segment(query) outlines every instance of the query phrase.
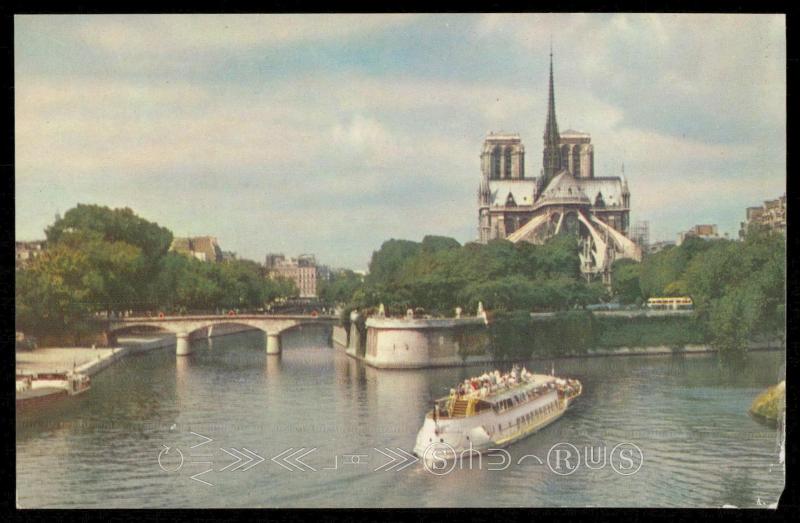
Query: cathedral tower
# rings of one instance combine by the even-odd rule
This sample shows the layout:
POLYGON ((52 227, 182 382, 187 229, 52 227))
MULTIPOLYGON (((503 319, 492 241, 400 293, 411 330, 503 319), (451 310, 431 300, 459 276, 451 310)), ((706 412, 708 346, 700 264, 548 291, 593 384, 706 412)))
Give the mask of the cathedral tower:
POLYGON ((540 191, 545 189, 550 181, 562 170, 562 161, 560 149, 560 139, 556 117, 554 95, 553 64, 553 57, 551 49, 550 58, 549 87, 549 93, 547 119, 543 139, 544 143, 543 154, 543 164, 542 175, 539 181, 539 187, 540 191))

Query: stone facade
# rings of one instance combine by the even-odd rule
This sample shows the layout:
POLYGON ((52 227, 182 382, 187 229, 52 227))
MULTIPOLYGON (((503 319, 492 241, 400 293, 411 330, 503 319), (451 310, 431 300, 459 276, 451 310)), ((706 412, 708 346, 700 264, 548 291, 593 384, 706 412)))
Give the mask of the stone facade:
POLYGON ((540 243, 555 234, 572 233, 580 236, 582 242, 581 271, 589 279, 600 274, 606 283, 610 282, 610 267, 615 259, 624 258, 641 259, 641 248, 628 238, 630 203, 630 194, 623 170, 619 176, 594 176, 594 152, 589 133, 570 130, 560 135, 556 118, 552 58, 551 54, 547 116, 544 134, 542 169, 538 177, 526 177, 524 166, 524 147, 518 133, 490 133, 485 139, 481 159, 481 181, 478 192, 479 222, 479 241, 485 243, 494 239, 540 243))
MULTIPOLYGON (((462 365, 469 363, 492 361, 489 335, 483 318, 433 319, 367 318, 366 323, 366 335, 364 361, 369 365, 380 368, 415 368, 462 365)), ((351 333, 351 344, 355 341, 351 333)))
POLYGON ((593 147, 589 133, 571 130, 568 130, 560 134, 560 146, 563 168, 567 169, 573 177, 580 178, 594 178, 594 154, 593 147))
POLYGON ((697 224, 687 231, 679 233, 676 245, 680 245, 689 237, 694 237, 706 240, 719 239, 718 229, 716 224, 697 224))
POLYGON ((279 276, 293 281, 298 289, 300 298, 313 298, 317 296, 317 282, 318 278, 316 261, 313 255, 302 255, 296 258, 287 258, 282 254, 267 254, 265 266, 267 273, 267 277, 272 278, 279 276))
POLYGON ((218 243, 217 238, 210 236, 201 236, 199 237, 178 237, 174 238, 169 250, 175 252, 194 257, 202 261, 218 263, 223 261, 223 252, 218 243))
POLYGON ((769 200, 765 201, 763 206, 759 207, 748 207, 746 210, 746 221, 740 223, 739 238, 743 240, 751 223, 756 223, 770 230, 786 234, 786 194, 773 200, 769 200))

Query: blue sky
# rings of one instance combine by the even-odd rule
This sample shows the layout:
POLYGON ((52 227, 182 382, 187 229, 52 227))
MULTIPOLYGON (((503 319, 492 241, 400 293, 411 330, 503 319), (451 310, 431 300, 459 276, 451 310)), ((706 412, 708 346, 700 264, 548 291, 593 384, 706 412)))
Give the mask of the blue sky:
POLYGON ((181 235, 215 235, 223 248, 262 262, 266 252, 315 253, 323 263, 365 270, 372 251, 388 238, 420 239, 426 234, 448 235, 464 242, 476 238, 476 191, 480 176, 479 155, 484 135, 499 130, 519 132, 526 147, 528 175, 538 174, 546 107, 547 63, 551 36, 555 55, 556 108, 560 129, 574 128, 592 133, 596 175, 616 175, 623 160, 631 191, 632 220, 650 220, 651 239, 670 239, 697 223, 715 223, 734 236, 746 208, 785 192, 785 19, 779 15, 484 14, 480 15, 313 15, 19 16, 15 20, 16 237, 38 239, 55 215, 80 203, 125 206, 181 235))

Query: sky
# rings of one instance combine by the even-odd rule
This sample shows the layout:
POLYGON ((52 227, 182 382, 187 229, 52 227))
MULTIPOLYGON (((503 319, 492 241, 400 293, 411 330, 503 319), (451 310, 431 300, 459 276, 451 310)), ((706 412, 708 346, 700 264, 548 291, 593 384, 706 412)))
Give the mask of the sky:
POLYGON ((698 223, 714 223, 735 238, 746 209, 786 192, 786 86, 785 17, 781 15, 558 14, 387 15, 43 15, 15 17, 15 192, 17 240, 40 239, 55 216, 81 203, 131 208, 140 216, 171 229, 176 236, 214 235, 223 249, 262 263, 267 252, 314 253, 322 264, 365 270, 372 252, 390 237, 419 241, 427 234, 451 236, 464 243, 477 237, 477 196, 482 141, 490 131, 519 132, 526 147, 526 175, 539 175, 546 109, 549 48, 553 45, 556 106, 559 128, 590 132, 594 146, 596 176, 619 175, 623 162, 631 193, 631 221, 649 220, 651 241, 669 239, 698 223))

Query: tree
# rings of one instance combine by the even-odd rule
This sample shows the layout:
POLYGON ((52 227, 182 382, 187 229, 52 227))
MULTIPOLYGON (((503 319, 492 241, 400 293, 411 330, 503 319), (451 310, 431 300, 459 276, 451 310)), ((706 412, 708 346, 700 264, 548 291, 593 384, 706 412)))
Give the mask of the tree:
POLYGON ((267 303, 275 301, 276 299, 293 297, 298 295, 299 291, 294 281, 290 279, 282 277, 276 277, 265 280, 265 285, 264 298, 267 303))
POLYGON ((712 335, 712 345, 719 350, 723 356, 741 356, 744 352, 757 317, 753 314, 754 308, 750 306, 756 297, 743 288, 739 288, 712 302, 710 316, 710 327, 712 335))
POLYGON ((45 230, 48 244, 58 243, 64 235, 73 232, 93 232, 99 234, 101 239, 110 242, 123 242, 139 247, 148 260, 156 260, 167 253, 173 237, 171 232, 165 228, 136 216, 130 208, 114 209, 104 206, 80 204, 70 210, 45 230))
POLYGON ((579 243, 575 235, 567 234, 553 236, 542 245, 538 255, 541 260, 541 269, 539 273, 542 276, 563 276, 573 278, 580 278, 579 243))
POLYGON ((332 274, 329 281, 321 281, 319 287, 319 297, 323 302, 331 305, 342 304, 349 302, 354 293, 363 283, 363 277, 350 270, 344 270, 332 274))
POLYGON ((55 246, 48 249, 40 256, 34 260, 29 268, 16 271, 15 288, 16 326, 18 330, 41 333, 57 333, 69 331, 76 333, 85 329, 87 320, 91 314, 94 304, 85 280, 90 268, 88 257, 85 253, 63 246, 55 246))
POLYGON ((461 247, 460 243, 456 240, 449 237, 430 235, 426 235, 422 240, 420 248, 421 252, 429 254, 434 254, 440 251, 446 250, 457 249, 461 247))
POLYGON ((616 297, 623 303, 633 303, 641 299, 640 277, 641 264, 631 259, 621 259, 615 261, 612 266, 612 293, 616 297))
POLYGON ((406 240, 391 239, 383 243, 378 251, 374 251, 369 265, 369 274, 366 280, 371 283, 386 283, 394 281, 405 263, 419 252, 421 247, 419 243, 406 240))
POLYGON ((721 240, 715 242, 707 248, 692 257, 685 271, 679 279, 680 285, 676 288, 677 293, 690 295, 697 311, 702 315, 707 314, 712 301, 719 298, 748 278, 749 268, 742 266, 741 257, 743 245, 738 242, 721 240))

